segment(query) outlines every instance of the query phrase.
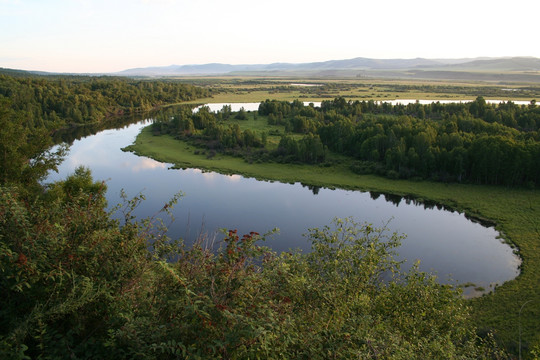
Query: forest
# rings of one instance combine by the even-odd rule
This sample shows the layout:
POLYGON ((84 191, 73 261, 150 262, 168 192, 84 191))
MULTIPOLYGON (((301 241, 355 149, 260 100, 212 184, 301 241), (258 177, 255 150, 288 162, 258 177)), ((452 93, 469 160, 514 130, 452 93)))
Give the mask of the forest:
POLYGON ((241 130, 236 120, 246 118, 245 110, 232 115, 228 107, 214 115, 204 107, 192 114, 188 107, 152 125, 155 134, 168 133, 211 150, 241 156, 250 161, 298 162, 320 164, 328 163, 328 150, 354 159, 350 169, 359 174, 375 174, 397 179, 425 179, 447 182, 464 182, 481 184, 536 187, 540 182, 540 108, 533 99, 529 105, 516 105, 510 101, 489 105, 481 96, 472 102, 444 104, 436 102, 426 105, 415 103, 406 105, 369 101, 346 101, 343 97, 324 102, 317 108, 297 100, 292 102, 267 100, 259 105, 258 116, 270 126, 277 125, 283 130, 253 131, 249 129, 241 130), (275 149, 266 147, 268 136, 279 135, 281 140, 275 149))
MULTIPOLYGON (((42 184, 47 172, 55 169, 62 160, 64 147, 51 151, 50 128, 72 123, 69 112, 80 108, 74 100, 65 112, 53 110, 54 101, 67 101, 59 94, 89 91, 87 100, 94 98, 110 113, 140 98, 135 85, 126 80, 95 79, 98 83, 135 91, 121 104, 116 102, 118 92, 104 94, 90 86, 94 79, 76 79, 72 81, 6 78, 19 91, 5 92, 0 102, 0 287, 0 358, 13 359, 197 359, 306 358, 314 359, 385 358, 399 359, 440 358, 502 359, 507 355, 497 346, 491 333, 480 333, 471 319, 468 303, 461 297, 459 289, 437 283, 433 277, 415 270, 403 273, 394 259, 395 249, 402 237, 368 224, 359 224, 349 219, 335 220, 334 224, 309 231, 312 251, 305 254, 296 252, 277 254, 262 246, 263 236, 254 231, 243 235, 232 229, 225 232, 223 241, 213 248, 203 240, 192 246, 185 246, 180 239, 169 239, 162 224, 179 197, 172 198, 154 218, 136 220, 133 211, 144 196, 128 199, 108 210, 105 198, 106 184, 93 179, 89 170, 81 168, 64 180, 51 184, 42 184), (27 88, 29 105, 23 109, 21 98, 27 88), (54 112, 61 120, 38 118, 54 112), (52 90, 44 97, 39 97, 39 87, 52 90)), ((200 130, 209 139, 222 139, 220 126, 214 128, 204 112, 190 117, 195 132, 200 130)), ((259 146, 257 136, 231 130, 228 146, 247 148, 259 146)), ((299 140, 288 139, 311 149, 309 139, 318 144, 322 138, 317 125, 299 140)), ((174 99, 202 94, 202 90, 186 87, 186 93, 178 92, 174 99)), ((315 121, 309 114, 317 110, 307 107, 294 114, 315 121)), ((340 109, 332 109, 338 118, 351 116, 343 113, 352 104, 346 104, 340 109)), ((183 132, 189 133, 191 126, 187 118, 178 117, 178 124, 188 123, 183 132)), ((159 96, 149 91, 144 101, 150 103, 159 96)), ((158 82, 147 88, 167 88, 166 84, 158 82)), ((293 161, 321 161, 316 156, 293 161)), ((284 162, 291 155, 285 149, 284 162)), ((279 121, 279 113, 269 112, 279 121)))
POLYGON ((24 117, 29 127, 44 128, 51 130, 56 130, 60 128, 99 123, 117 116, 144 112, 162 105, 182 102, 208 96, 208 90, 171 80, 134 80, 125 78, 105 76, 101 77, 89 76, 33 76, 23 72, 8 72, 0 70, 0 96, 9 99, 11 108, 19 114, 24 117))

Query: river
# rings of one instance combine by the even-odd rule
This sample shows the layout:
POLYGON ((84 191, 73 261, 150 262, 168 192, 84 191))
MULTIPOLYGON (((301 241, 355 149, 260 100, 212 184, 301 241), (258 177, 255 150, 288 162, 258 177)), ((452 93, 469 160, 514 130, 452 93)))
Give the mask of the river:
MULTIPOLYGON (((298 248, 309 252, 309 241, 302 235, 309 229, 330 224, 334 217, 352 217, 359 222, 368 222, 376 226, 388 225, 389 230, 408 235, 398 250, 400 259, 406 260, 404 269, 420 259, 420 270, 436 273, 442 282, 472 283, 476 286, 465 288, 466 295, 473 296, 488 291, 518 275, 520 261, 509 246, 501 241, 495 229, 467 219, 463 214, 393 196, 337 189, 314 188, 300 184, 286 184, 192 169, 170 169, 170 165, 120 150, 131 144, 141 129, 149 124, 149 119, 115 129, 109 129, 74 141, 58 173, 51 174, 47 181, 63 179, 81 165, 90 168, 95 179, 105 180, 108 187, 107 198, 110 206, 119 203, 122 188, 130 197, 143 193, 147 199, 135 210, 139 217, 153 216, 177 191, 184 194, 174 209, 175 221, 169 224, 169 236, 176 238, 180 237, 190 242, 201 235, 219 242, 221 229, 238 229, 240 234, 256 231, 262 234, 278 227, 279 233, 269 237, 265 244, 278 252, 298 248)), ((220 110, 223 103, 213 106, 220 110)))

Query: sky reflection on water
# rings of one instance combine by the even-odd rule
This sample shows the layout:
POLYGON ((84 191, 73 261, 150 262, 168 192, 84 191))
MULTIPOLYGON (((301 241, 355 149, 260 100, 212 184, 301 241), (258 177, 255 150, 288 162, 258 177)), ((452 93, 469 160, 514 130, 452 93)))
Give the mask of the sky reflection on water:
POLYGON ((181 191, 184 195, 174 209, 175 222, 169 226, 169 235, 174 238, 180 237, 192 242, 202 231, 219 238, 219 229, 237 229, 241 234, 256 231, 262 234, 278 227, 281 233, 268 239, 266 245, 277 251, 286 251, 292 248, 309 249, 309 243, 303 235, 309 229, 330 224, 334 217, 352 217, 357 221, 371 223, 375 226, 382 226, 389 221, 389 230, 408 234, 398 251, 401 259, 407 259, 407 267, 420 258, 420 270, 436 272, 443 281, 452 279, 485 287, 514 278, 518 273, 519 260, 512 252, 511 248, 497 239, 498 233, 493 229, 468 220, 463 214, 417 205, 410 201, 387 201, 386 197, 365 192, 320 188, 317 193, 300 184, 285 184, 277 182, 261 181, 236 175, 225 175, 193 169, 179 170, 169 169, 170 165, 119 150, 132 143, 142 127, 148 124, 138 123, 119 129, 110 129, 74 142, 66 159, 60 167, 59 174, 53 173, 47 181, 63 179, 81 165, 90 167, 95 180, 105 180, 108 187, 107 197, 110 205, 119 203, 122 188, 130 198, 142 192, 147 198, 135 212, 142 217, 154 215, 176 193, 181 191))

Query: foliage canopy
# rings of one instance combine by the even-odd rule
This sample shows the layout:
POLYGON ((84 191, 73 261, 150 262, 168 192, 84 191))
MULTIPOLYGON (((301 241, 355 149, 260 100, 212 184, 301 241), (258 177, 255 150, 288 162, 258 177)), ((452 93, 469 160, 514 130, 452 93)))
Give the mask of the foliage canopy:
POLYGON ((311 253, 275 253, 259 245, 262 236, 254 232, 241 236, 234 230, 227 231, 219 249, 210 249, 202 241, 190 247, 167 239, 152 220, 134 221, 130 211, 140 199, 134 199, 128 205, 123 224, 103 210, 103 186, 89 182, 89 173, 81 170, 57 185, 46 202, 30 206, 19 199, 16 190, 3 187, 0 193, 1 285, 3 296, 0 302, 0 355, 11 358, 41 357, 46 358, 129 358, 152 359, 185 358, 328 358, 375 357, 400 359, 423 358, 485 358, 499 354, 489 340, 479 340, 468 317, 468 309, 458 290, 436 283, 432 277, 414 270, 406 274, 399 271, 399 264, 393 260, 393 252, 402 237, 365 224, 358 224, 348 219, 335 221, 332 227, 311 230, 308 236, 312 243, 311 253), (78 191, 73 192, 73 184, 82 184, 78 191), (88 187, 102 191, 86 191, 88 187))

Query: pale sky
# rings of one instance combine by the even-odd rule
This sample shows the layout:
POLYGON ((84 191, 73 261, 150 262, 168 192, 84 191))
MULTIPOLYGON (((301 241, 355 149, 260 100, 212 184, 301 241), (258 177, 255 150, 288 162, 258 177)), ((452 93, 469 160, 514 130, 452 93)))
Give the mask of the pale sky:
POLYGON ((454 58, 488 56, 540 56, 540 0, 456 0, 448 1, 426 0, 379 0, 375 1, 349 0, 228 0, 0 0, 0 67, 59 72, 110 72, 139 67, 213 63, 246 64, 282 62, 298 63, 366 57, 375 58, 454 58))

